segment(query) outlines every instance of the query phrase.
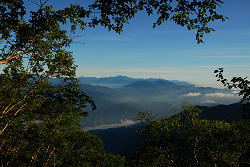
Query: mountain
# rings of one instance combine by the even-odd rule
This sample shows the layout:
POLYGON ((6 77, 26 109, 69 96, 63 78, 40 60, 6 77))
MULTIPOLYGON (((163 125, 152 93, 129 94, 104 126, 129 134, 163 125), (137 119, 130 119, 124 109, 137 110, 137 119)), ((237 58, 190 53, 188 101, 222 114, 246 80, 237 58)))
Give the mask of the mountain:
POLYGON ((242 107, 243 106, 239 103, 233 103, 235 104, 223 105, 219 105, 211 107, 203 106, 198 106, 199 108, 203 110, 203 111, 201 114, 201 118, 206 119, 208 119, 212 120, 212 119, 221 121, 224 120, 227 122, 231 123, 234 121, 238 121, 239 118, 240 120, 243 112, 242 107))
POLYGON ((116 88, 136 82, 141 81, 145 81, 154 82, 159 80, 163 80, 166 81, 171 82, 178 85, 195 85, 188 83, 190 82, 174 80, 173 81, 161 79, 151 78, 146 79, 140 78, 133 78, 125 76, 117 75, 119 76, 111 77, 103 77, 99 78, 95 77, 78 77, 78 81, 79 80, 81 84, 89 84, 94 85, 107 86, 112 88, 116 88))
POLYGON ((137 82, 129 84, 119 89, 119 90, 124 92, 128 96, 138 97, 138 96, 142 97, 147 98, 150 96, 162 95, 164 94, 163 89, 161 89, 158 85, 153 82, 147 81, 137 81, 137 82))
POLYGON ((179 92, 191 91, 195 89, 195 87, 191 85, 178 85, 172 82, 167 81, 163 80, 158 80, 153 82, 149 81, 140 81, 129 84, 119 89, 121 91, 123 91, 127 93, 127 95, 138 96, 148 97, 149 96, 162 96, 160 95, 171 96, 168 98, 174 98, 179 96, 182 94, 179 92))
POLYGON ((136 147, 137 144, 141 144, 145 142, 146 140, 142 137, 135 135, 136 131, 140 131, 142 127, 140 124, 137 124, 127 127, 111 128, 103 130, 91 130, 87 132, 91 133, 89 134, 96 135, 102 139, 102 141, 104 144, 105 149, 107 153, 118 154, 122 156, 126 156, 128 158, 129 155, 133 152, 136 147))
POLYGON ((86 84, 97 85, 104 86, 108 86, 114 88, 121 87, 121 86, 129 84, 134 82, 144 80, 141 78, 136 79, 125 76, 119 76, 121 75, 114 77, 104 77, 100 78, 92 77, 78 77, 80 83, 86 84))
MULTIPOLYGON (((107 152, 127 156, 133 152, 137 144, 141 144, 146 140, 138 136, 134 136, 135 132, 141 129, 141 125, 134 122, 133 118, 136 112, 145 111, 145 110, 154 111, 159 116, 173 116, 174 112, 178 114, 180 110, 180 106, 183 101, 188 101, 204 110, 201 114, 201 118, 208 119, 224 120, 231 122, 238 119, 242 113, 241 105, 237 103, 240 99, 234 91, 227 89, 220 89, 209 87, 198 87, 187 82, 183 81, 171 81, 162 79, 148 78, 150 79, 132 78, 125 76, 117 76, 115 77, 105 77, 101 78, 91 77, 79 77, 80 83, 80 89, 88 95, 92 97, 96 104, 97 109, 93 111, 89 107, 85 110, 89 112, 89 117, 82 117, 82 128, 92 134, 101 137, 107 152)), ((55 78, 51 81, 56 84, 60 80, 55 78)))
POLYGON ((121 94, 123 93, 118 90, 114 89, 104 86, 95 86, 87 84, 80 84, 80 89, 84 92, 94 100, 98 108, 106 107, 113 104, 118 102, 121 97, 124 96, 121 94))
POLYGON ((123 121, 128 120, 132 120, 135 115, 136 112, 139 112, 144 110, 146 109, 142 106, 138 104, 134 103, 119 103, 111 105, 110 105, 106 107, 98 108, 94 111, 90 111, 89 114, 90 116, 86 118, 82 118, 82 127, 93 127, 98 125, 117 124, 121 123, 123 121))
MULTIPOLYGON (((145 141, 145 139, 139 136, 135 136, 134 134, 141 129, 142 125, 138 124, 137 124, 127 127, 113 128, 100 130, 92 130, 88 131, 90 134, 95 135, 101 137, 105 147, 107 153, 119 154, 128 158, 128 154, 129 155, 133 153, 135 148, 136 148, 136 144, 142 145, 145 141)), ((220 120, 220 121, 224 120, 227 122, 232 123, 232 121, 236 121, 240 119, 242 114, 241 104, 237 103, 233 103, 235 104, 225 105, 221 105, 212 107, 200 106, 196 106, 204 110, 201 114, 201 119, 220 120)))
POLYGON ((128 77, 119 76, 121 77, 116 77, 102 78, 103 82, 97 78, 91 78, 91 80, 100 82, 100 84, 105 83, 114 84, 123 81, 128 82, 137 81, 126 85, 115 88, 111 88, 107 86, 84 84, 80 84, 80 87, 83 92, 92 97, 96 104, 97 108, 94 112, 89 109, 85 110, 88 111, 90 116, 82 119, 83 128, 105 124, 118 124, 125 120, 132 120, 136 112, 148 110, 155 111, 160 116, 169 116, 173 115, 174 111, 180 111, 180 105, 183 101, 187 100, 196 105, 206 106, 212 106, 220 104, 229 104, 240 101, 237 95, 233 94, 232 90, 224 89, 219 89, 208 87, 198 87, 191 85, 180 85, 167 80, 157 79, 146 80, 138 79, 132 79, 128 77))

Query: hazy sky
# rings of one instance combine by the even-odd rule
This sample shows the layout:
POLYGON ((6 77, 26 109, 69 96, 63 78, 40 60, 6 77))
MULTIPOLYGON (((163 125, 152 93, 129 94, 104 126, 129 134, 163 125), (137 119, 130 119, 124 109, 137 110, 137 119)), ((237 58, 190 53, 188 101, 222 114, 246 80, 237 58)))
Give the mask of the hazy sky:
MULTIPOLYGON (((217 82, 213 71, 222 66, 225 70, 225 75, 229 78, 233 76, 249 76, 250 64, 250 18, 250 0, 223 0, 226 2, 217 11, 230 19, 225 22, 217 21, 209 24, 217 31, 204 36, 205 44, 197 44, 195 38, 196 30, 189 31, 184 27, 175 25, 173 21, 165 22, 164 24, 153 29, 153 23, 157 20, 157 15, 149 16, 144 12, 140 12, 131 20, 129 25, 124 25, 124 32, 119 35, 100 26, 93 28, 88 28, 84 31, 78 31, 77 35, 85 35, 80 39, 85 44, 74 44, 68 49, 73 52, 76 64, 78 65, 77 76, 106 77, 120 75, 124 75, 135 78, 161 78, 171 80, 177 80, 188 81, 201 86, 209 86, 222 87, 221 83, 217 82)), ((49 0, 47 4, 52 5, 57 9, 63 8, 72 2, 86 6, 92 2, 92 0, 49 0)), ((28 9, 35 9, 35 5, 30 3, 28 0, 24 0, 28 9)))

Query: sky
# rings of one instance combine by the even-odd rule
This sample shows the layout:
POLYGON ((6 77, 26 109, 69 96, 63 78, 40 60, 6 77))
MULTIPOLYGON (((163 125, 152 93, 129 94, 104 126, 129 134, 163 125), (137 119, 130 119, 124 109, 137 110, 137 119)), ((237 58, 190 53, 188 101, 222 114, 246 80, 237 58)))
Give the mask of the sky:
MULTIPOLYGON (((223 67, 225 71, 224 73, 225 77, 230 78, 234 76, 240 76, 245 77, 249 76, 250 66, 250 18, 250 0, 223 0, 226 2, 216 12, 230 18, 226 22, 216 21, 208 25, 216 30, 209 34, 205 34, 203 39, 206 44, 197 44, 195 38, 196 30, 189 31, 184 27, 179 26, 171 21, 166 22, 161 25, 153 29, 153 23, 157 20, 157 15, 149 16, 144 12, 137 13, 134 18, 128 22, 130 23, 124 26, 122 34, 118 34, 103 27, 90 28, 86 27, 84 31, 79 30, 76 35, 83 35, 79 40, 84 44, 73 44, 68 50, 73 52, 75 62, 78 66, 77 72, 77 76, 92 77, 105 77, 121 75, 136 78, 160 78, 170 80, 176 80, 187 81, 199 86, 206 86, 223 88, 222 84, 216 81, 214 70, 223 67)), ((94 0, 48 0, 47 5, 51 5, 56 9, 62 9, 72 3, 79 4, 86 8, 94 0)), ((28 0, 24 0, 25 5, 27 10, 33 10, 37 7, 28 0)))

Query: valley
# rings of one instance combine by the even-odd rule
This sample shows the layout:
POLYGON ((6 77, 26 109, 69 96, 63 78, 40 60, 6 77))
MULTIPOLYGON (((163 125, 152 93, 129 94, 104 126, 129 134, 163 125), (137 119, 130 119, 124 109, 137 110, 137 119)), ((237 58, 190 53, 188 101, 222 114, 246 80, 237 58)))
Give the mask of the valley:
POLYGON ((115 77, 106 77, 102 78, 88 77, 79 77, 80 85, 81 90, 94 99, 97 109, 93 111, 88 107, 89 117, 82 118, 82 129, 95 129, 96 126, 101 129, 102 124, 106 129, 109 124, 111 128, 113 123, 114 124, 122 126, 129 122, 131 123, 136 112, 148 110, 157 113, 159 117, 164 116, 171 116, 176 112, 180 112, 180 106, 183 101, 188 101, 195 105, 213 107, 211 106, 226 105, 239 102, 240 98, 235 90, 213 88, 211 87, 199 87, 184 81, 173 81, 161 79, 152 79, 132 78, 125 76, 117 76, 115 77))

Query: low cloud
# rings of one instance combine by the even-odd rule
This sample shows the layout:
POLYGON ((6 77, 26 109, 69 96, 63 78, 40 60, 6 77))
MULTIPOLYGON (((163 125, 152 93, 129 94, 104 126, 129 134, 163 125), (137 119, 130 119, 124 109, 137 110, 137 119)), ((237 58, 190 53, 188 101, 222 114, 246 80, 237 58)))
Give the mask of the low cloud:
POLYGON ((126 120, 121 120, 121 123, 117 124, 107 124, 99 125, 92 127, 84 127, 83 130, 86 131, 92 130, 103 129, 116 128, 124 126, 129 126, 137 123, 137 122, 130 120, 124 119, 126 120))
POLYGON ((206 101, 202 101, 201 104, 207 103, 212 104, 217 102, 210 100, 204 100, 206 101))
POLYGON ((234 97, 234 95, 232 94, 225 94, 216 92, 214 93, 207 94, 204 96, 211 97, 218 97, 222 98, 227 97, 234 97))
POLYGON ((198 92, 196 93, 191 93, 182 95, 182 96, 191 97, 196 97, 201 95, 202 94, 198 92))
POLYGON ((238 91, 232 91, 233 94, 238 94, 240 92, 238 91))

